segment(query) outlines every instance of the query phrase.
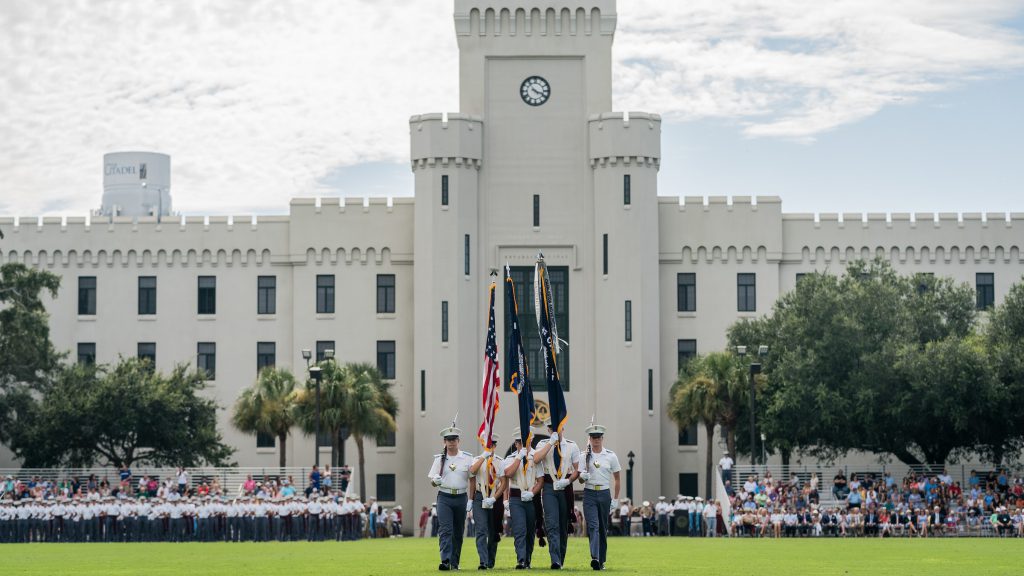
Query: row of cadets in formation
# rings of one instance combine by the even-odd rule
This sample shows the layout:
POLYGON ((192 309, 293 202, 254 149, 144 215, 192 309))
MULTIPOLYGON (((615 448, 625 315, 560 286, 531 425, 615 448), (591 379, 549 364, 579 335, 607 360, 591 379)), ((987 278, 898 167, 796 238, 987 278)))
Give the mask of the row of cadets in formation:
POLYGON ((463 529, 467 513, 473 513, 480 570, 494 568, 504 506, 509 506, 518 569, 530 569, 534 547, 534 527, 538 516, 542 514, 552 569, 559 569, 565 564, 572 500, 572 482, 577 481, 584 486, 583 507, 590 547, 591 569, 604 570, 607 554, 607 538, 610 510, 618 507, 621 466, 614 452, 604 447, 605 426, 592 424, 586 429, 589 439, 587 449, 583 452, 575 442, 561 436, 547 423, 548 438, 537 442, 535 447, 525 446, 520 428, 513 430, 514 448, 506 459, 494 454, 495 442, 491 442, 478 457, 460 449, 461 430, 453 425, 440 430, 440 435, 444 440, 444 452, 435 455, 428 477, 432 485, 438 489, 437 506, 440 558, 439 571, 455 570, 460 566, 463 529))

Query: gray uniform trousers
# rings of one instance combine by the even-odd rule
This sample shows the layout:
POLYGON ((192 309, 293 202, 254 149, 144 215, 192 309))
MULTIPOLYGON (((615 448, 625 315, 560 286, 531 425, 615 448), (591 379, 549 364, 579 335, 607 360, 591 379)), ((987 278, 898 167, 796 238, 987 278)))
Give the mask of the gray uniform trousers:
POLYGON ((555 491, 552 484, 544 483, 542 495, 545 531, 548 542, 549 555, 553 564, 564 565, 567 543, 569 517, 568 516, 569 510, 565 491, 555 491))
POLYGON ((523 502, 519 496, 509 498, 512 532, 514 539, 517 561, 529 565, 531 561, 534 548, 535 536, 536 513, 533 501, 523 502))
POLYGON ((491 525, 495 521, 494 514, 494 508, 486 509, 482 508, 483 498, 482 494, 478 491, 474 498, 473 513, 476 545, 481 564, 489 568, 493 568, 495 563, 498 540, 500 536, 500 526, 496 527, 491 525))
POLYGON ((608 528, 611 499, 609 489, 599 490, 585 489, 583 497, 583 511, 587 527, 591 558, 596 559, 603 565, 606 560, 608 528))
POLYGON ((437 507, 439 523, 439 541, 440 557, 442 562, 447 561, 453 566, 459 566, 463 539, 463 526, 465 525, 467 496, 465 493, 456 495, 448 494, 442 491, 437 495, 437 507))

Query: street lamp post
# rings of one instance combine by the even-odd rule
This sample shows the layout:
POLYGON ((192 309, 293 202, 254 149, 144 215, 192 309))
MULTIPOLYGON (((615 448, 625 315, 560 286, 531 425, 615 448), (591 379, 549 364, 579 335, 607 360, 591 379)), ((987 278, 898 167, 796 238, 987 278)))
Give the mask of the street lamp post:
MULTIPOLYGON (((755 398, 756 394, 755 375, 761 373, 762 367, 761 362, 751 362, 749 366, 750 398, 749 396, 750 424, 750 439, 751 465, 756 465, 756 416, 755 412, 756 408, 755 398)), ((768 353, 768 346, 764 345, 760 345, 757 351, 758 357, 765 357, 768 353)), ((736 351, 739 356, 746 357, 748 347, 741 345, 736 347, 736 351)))
POLYGON ((628 459, 627 480, 627 485, 626 489, 627 493, 627 497, 632 504, 633 500, 633 471, 635 454, 631 451, 627 455, 628 459))
POLYGON ((316 422, 315 451, 315 456, 314 463, 319 468, 320 461, 320 428, 321 424, 320 419, 320 388, 322 377, 322 369, 318 366, 313 366, 309 368, 309 372, 311 379, 315 381, 316 385, 316 422))

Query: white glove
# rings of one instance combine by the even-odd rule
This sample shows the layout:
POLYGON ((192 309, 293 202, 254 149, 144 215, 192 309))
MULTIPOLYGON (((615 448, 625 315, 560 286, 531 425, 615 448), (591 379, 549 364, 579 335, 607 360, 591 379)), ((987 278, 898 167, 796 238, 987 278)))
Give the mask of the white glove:
POLYGON ((519 450, 517 457, 520 458, 524 458, 528 456, 529 452, 527 448, 523 448, 519 450))
POLYGON ((442 477, 440 475, 436 475, 431 478, 431 482, 434 487, 438 487, 441 485, 442 481, 442 477))
POLYGON ((565 479, 558 479, 553 482, 553 488, 557 491, 563 490, 568 486, 569 481, 565 479))
POLYGON ((469 500, 467 503, 466 509, 467 513, 470 512, 472 512, 473 508, 473 500, 469 500))
POLYGON ((588 472, 580 472, 579 477, 584 483, 589 481, 592 475, 588 472))
POLYGON ((492 509, 494 504, 496 500, 493 498, 484 498, 482 504, 482 508, 487 509, 492 509))
POLYGON ((619 503, 618 499, 612 499, 610 505, 610 509, 613 510, 617 509, 619 507, 619 503))
POLYGON ((550 437, 549 439, 549 443, 553 444, 558 442, 559 436, 557 432, 553 432, 550 437))
POLYGON ((525 490, 527 491, 522 491, 521 496, 521 501, 525 502, 529 502, 533 500, 534 496, 533 492, 529 490, 525 490))
POLYGON ((494 453, 491 449, 487 449, 482 453, 480 457, 484 459, 488 458, 489 457, 494 453))

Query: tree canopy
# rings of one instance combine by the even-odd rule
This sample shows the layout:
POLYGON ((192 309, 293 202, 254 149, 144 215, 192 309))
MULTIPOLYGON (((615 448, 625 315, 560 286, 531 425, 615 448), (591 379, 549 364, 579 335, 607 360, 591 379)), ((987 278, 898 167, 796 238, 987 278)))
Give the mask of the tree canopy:
POLYGON ((267 367, 260 371, 257 380, 253 386, 244 390, 236 401, 232 413, 231 422, 240 431, 253 434, 266 434, 277 439, 279 451, 279 467, 286 467, 287 438, 296 422, 295 397, 296 383, 294 376, 286 369, 267 367))

